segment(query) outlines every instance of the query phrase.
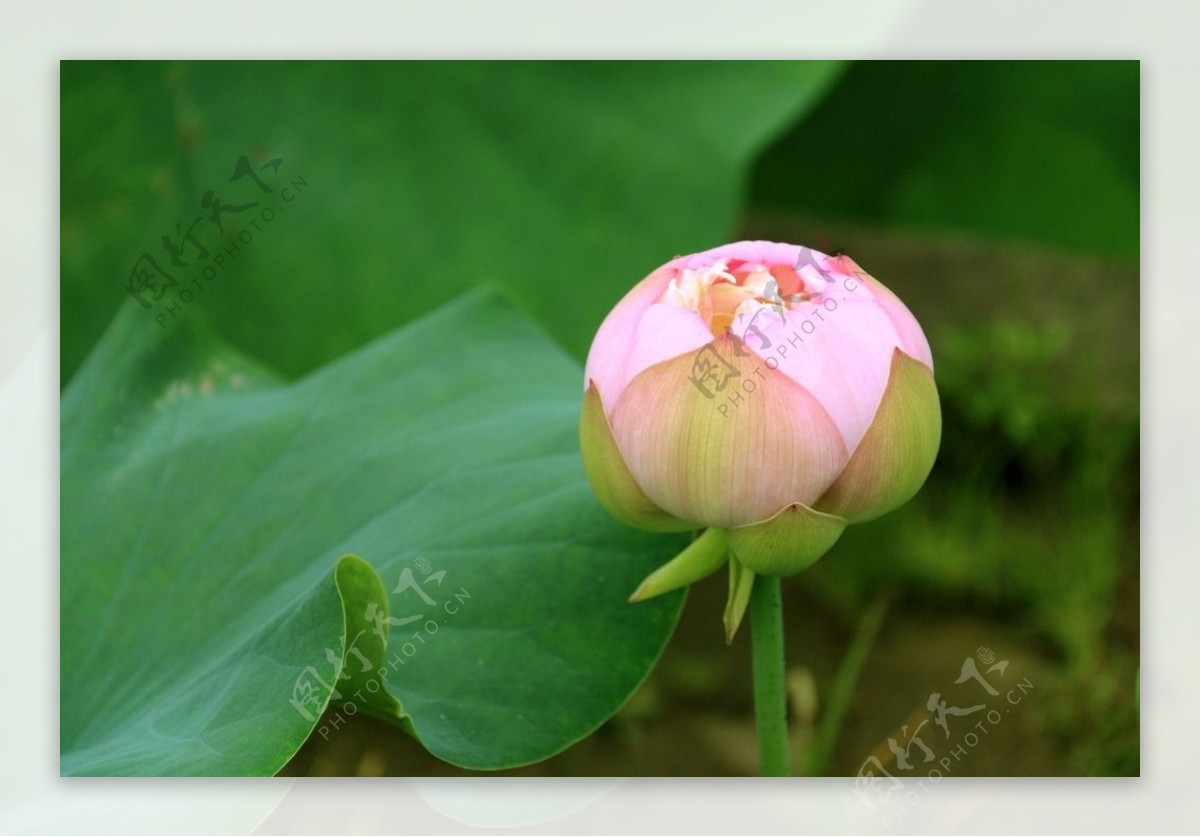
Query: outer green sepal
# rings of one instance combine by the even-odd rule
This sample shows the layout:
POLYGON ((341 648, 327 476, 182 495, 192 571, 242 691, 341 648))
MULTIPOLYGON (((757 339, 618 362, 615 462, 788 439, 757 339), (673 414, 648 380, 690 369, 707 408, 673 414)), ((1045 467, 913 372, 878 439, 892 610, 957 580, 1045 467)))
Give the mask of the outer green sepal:
POLYGON ((770 518, 755 524, 729 529, 727 535, 731 552, 740 563, 756 573, 765 575, 788 576, 804 571, 829 550, 840 536, 848 523, 844 518, 820 512, 799 503, 792 503, 770 518))
POLYGON ((634 479, 615 441, 597 385, 590 380, 585 394, 580 426, 580 445, 585 472, 600 503, 613 517, 632 527, 653 532, 676 532, 696 529, 695 525, 674 517, 657 506, 648 498, 634 479))
POLYGON ((932 467, 940 445, 941 423, 940 403, 932 371, 921 362, 896 349, 893 354, 888 383, 873 421, 841 474, 814 506, 824 512, 843 517, 854 524, 882 516, 911 499, 924 483, 932 467))
POLYGON ((630 602, 639 602, 694 583, 713 573, 726 561, 728 550, 725 532, 720 529, 708 529, 674 558, 650 574, 630 597, 630 602))

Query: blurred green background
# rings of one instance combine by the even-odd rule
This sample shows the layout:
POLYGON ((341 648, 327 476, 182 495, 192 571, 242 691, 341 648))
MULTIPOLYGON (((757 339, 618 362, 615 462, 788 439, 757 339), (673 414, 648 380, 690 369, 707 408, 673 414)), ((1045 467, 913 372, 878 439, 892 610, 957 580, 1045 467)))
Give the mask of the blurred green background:
MULTIPOLYGON (((63 63, 61 91, 61 377, 65 386, 128 295, 131 267, 144 252, 169 265, 161 237, 177 241, 196 217, 199 244, 216 254, 244 231, 253 239, 185 303, 172 287, 147 315, 196 317, 283 377, 296 378, 484 283, 496 285, 581 362, 598 322, 627 288, 667 258, 742 237, 773 238, 848 253, 907 302, 930 336, 945 416, 943 447, 927 488, 904 510, 851 530, 815 568, 786 582, 790 677, 798 770, 850 776, 873 754, 897 772, 886 742, 925 721, 930 691, 954 699, 962 661, 983 646, 1010 665, 995 682, 1035 684, 1023 702, 952 770, 952 775, 1136 775, 1140 769, 1136 686, 1139 646, 1139 66, 1136 62, 596 63, 63 63), (222 205, 238 207, 266 195, 246 178, 230 180, 243 154, 268 185, 293 185, 295 200, 268 226, 251 229, 248 213, 225 212, 219 237, 202 202, 210 189, 222 205)), ((663 660, 633 701, 598 733, 551 760, 516 772, 532 774, 753 774, 756 767, 746 636, 726 649, 719 626, 724 579, 697 585, 663 660)), ((286 770, 294 774, 453 774, 398 730, 358 716, 344 735, 308 743, 286 770)))

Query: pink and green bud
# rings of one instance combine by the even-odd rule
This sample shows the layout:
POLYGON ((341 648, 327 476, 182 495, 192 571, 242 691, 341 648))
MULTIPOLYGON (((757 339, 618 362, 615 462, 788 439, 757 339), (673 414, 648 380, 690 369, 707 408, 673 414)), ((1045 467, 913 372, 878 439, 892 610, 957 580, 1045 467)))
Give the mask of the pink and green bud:
POLYGON ((847 524, 872 519, 906 502, 924 484, 940 442, 941 418, 929 345, 917 321, 898 298, 846 256, 830 256, 803 247, 769 242, 739 242, 668 262, 634 287, 606 318, 593 341, 587 363, 581 439, 585 470, 602 503, 618 520, 651 531, 721 530, 720 544, 710 537, 707 550, 721 557, 685 553, 651 577, 635 595, 642 599, 688 583, 718 568, 728 549, 747 572, 775 575, 798 573, 830 548, 847 524))

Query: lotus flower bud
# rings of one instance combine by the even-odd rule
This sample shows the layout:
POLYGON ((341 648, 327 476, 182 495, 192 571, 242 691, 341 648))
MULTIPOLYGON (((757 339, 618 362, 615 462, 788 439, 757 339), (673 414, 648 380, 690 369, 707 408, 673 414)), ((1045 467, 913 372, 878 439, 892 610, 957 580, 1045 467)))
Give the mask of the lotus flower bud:
POLYGON ((587 359, 581 443, 585 469, 598 497, 612 515, 632 526, 655 531, 711 530, 643 585, 639 598, 667 591, 715 570, 730 553, 734 572, 786 575, 803 570, 829 549, 847 524, 872 519, 903 504, 921 487, 931 468, 940 442, 941 418, 929 345, 918 323, 899 299, 845 255, 829 256, 802 246, 749 240, 678 258, 651 273, 620 301, 600 326, 587 359))

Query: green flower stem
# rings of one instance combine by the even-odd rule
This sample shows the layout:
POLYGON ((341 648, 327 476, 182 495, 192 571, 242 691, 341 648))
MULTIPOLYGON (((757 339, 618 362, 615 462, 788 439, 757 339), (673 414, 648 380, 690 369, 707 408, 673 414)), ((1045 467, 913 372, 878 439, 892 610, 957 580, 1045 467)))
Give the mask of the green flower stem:
POLYGON ((790 771, 790 760, 784 668, 783 620, 780 577, 760 575, 755 578, 750 603, 754 699, 760 759, 760 771, 763 776, 788 776, 790 771))

